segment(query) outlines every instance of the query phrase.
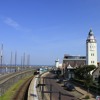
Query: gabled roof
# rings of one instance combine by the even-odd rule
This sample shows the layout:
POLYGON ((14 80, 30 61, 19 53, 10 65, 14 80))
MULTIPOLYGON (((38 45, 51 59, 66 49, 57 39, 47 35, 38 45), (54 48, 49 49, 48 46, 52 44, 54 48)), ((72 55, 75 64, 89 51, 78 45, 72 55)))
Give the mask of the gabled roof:
POLYGON ((68 69, 73 69, 73 67, 69 64, 67 68, 68 69))
POLYGON ((100 66, 99 66, 92 72, 93 75, 96 71, 100 70, 100 66))

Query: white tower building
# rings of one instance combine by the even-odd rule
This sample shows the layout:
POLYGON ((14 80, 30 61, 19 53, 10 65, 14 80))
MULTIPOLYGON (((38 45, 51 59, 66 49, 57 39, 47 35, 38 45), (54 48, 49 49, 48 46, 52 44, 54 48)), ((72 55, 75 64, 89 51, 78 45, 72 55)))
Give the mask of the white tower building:
POLYGON ((55 59, 55 65, 57 69, 59 66, 59 59, 57 59, 56 61, 55 59))
POLYGON ((92 30, 90 29, 87 40, 86 41, 86 64, 89 65, 95 65, 97 68, 97 44, 96 39, 92 30))

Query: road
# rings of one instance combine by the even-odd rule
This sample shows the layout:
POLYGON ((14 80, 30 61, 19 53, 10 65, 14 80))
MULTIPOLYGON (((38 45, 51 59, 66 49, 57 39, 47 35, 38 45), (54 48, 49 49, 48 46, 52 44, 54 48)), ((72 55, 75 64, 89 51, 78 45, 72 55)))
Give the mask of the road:
MULTIPOLYGON (((62 88, 64 87, 62 87, 57 83, 56 82, 54 79, 44 79, 44 83, 47 84, 48 84, 45 89, 45 91, 49 91, 50 89, 50 83, 52 86, 52 91, 58 92, 56 93, 52 93, 52 99, 51 100, 79 100, 77 98, 67 91, 62 88), (65 94, 68 96, 61 95, 61 99, 59 97, 59 92, 63 93, 61 94, 65 94)), ((53 77, 53 74, 50 73, 45 76, 47 77, 53 77)), ((49 99, 50 100, 50 96, 49 94, 51 93, 45 93, 45 95, 47 95, 49 99)))

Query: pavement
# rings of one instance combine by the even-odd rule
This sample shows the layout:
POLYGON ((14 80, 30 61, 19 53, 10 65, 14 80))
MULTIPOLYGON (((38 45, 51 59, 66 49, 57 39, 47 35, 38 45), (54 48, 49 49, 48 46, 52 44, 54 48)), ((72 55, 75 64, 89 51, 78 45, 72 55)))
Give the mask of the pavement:
MULTIPOLYGON (((40 93, 41 95, 40 91, 38 91, 36 87, 37 85, 37 80, 39 79, 35 78, 39 76, 35 76, 32 81, 29 87, 28 96, 28 100, 40 100, 41 97, 39 96, 41 96, 40 93)), ((84 90, 77 86, 75 86, 76 90, 77 91, 82 94, 84 95, 78 99, 82 100, 95 100, 96 100, 92 94, 87 92, 87 91, 84 90), (84 99, 85 97, 85 96, 89 95, 90 97, 90 99, 84 99)))
POLYGON ((93 95, 90 93, 89 93, 86 91, 77 86, 75 86, 76 91, 80 92, 80 93, 84 95, 78 99, 83 100, 85 100, 87 99, 83 99, 85 98, 85 96, 89 95, 90 99, 87 100, 91 100, 97 100, 93 97, 95 96, 93 95))
POLYGON ((35 76, 32 80, 29 87, 28 94, 28 99, 26 100, 39 100, 38 97, 36 86, 37 84, 37 78, 35 78, 39 76, 35 76))

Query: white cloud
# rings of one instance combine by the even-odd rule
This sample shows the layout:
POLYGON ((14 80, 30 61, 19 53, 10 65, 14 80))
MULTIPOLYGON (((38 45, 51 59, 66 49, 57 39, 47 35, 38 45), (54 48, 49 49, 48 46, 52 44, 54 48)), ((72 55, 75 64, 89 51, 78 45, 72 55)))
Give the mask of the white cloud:
POLYGON ((16 29, 20 29, 20 25, 15 21, 12 19, 7 17, 7 18, 4 19, 4 23, 5 23, 10 26, 16 29))
POLYGON ((2 17, 3 21, 6 25, 10 26, 15 29, 19 31, 25 32, 29 32, 27 33, 32 32, 32 30, 22 26, 16 21, 9 17, 2 17))

